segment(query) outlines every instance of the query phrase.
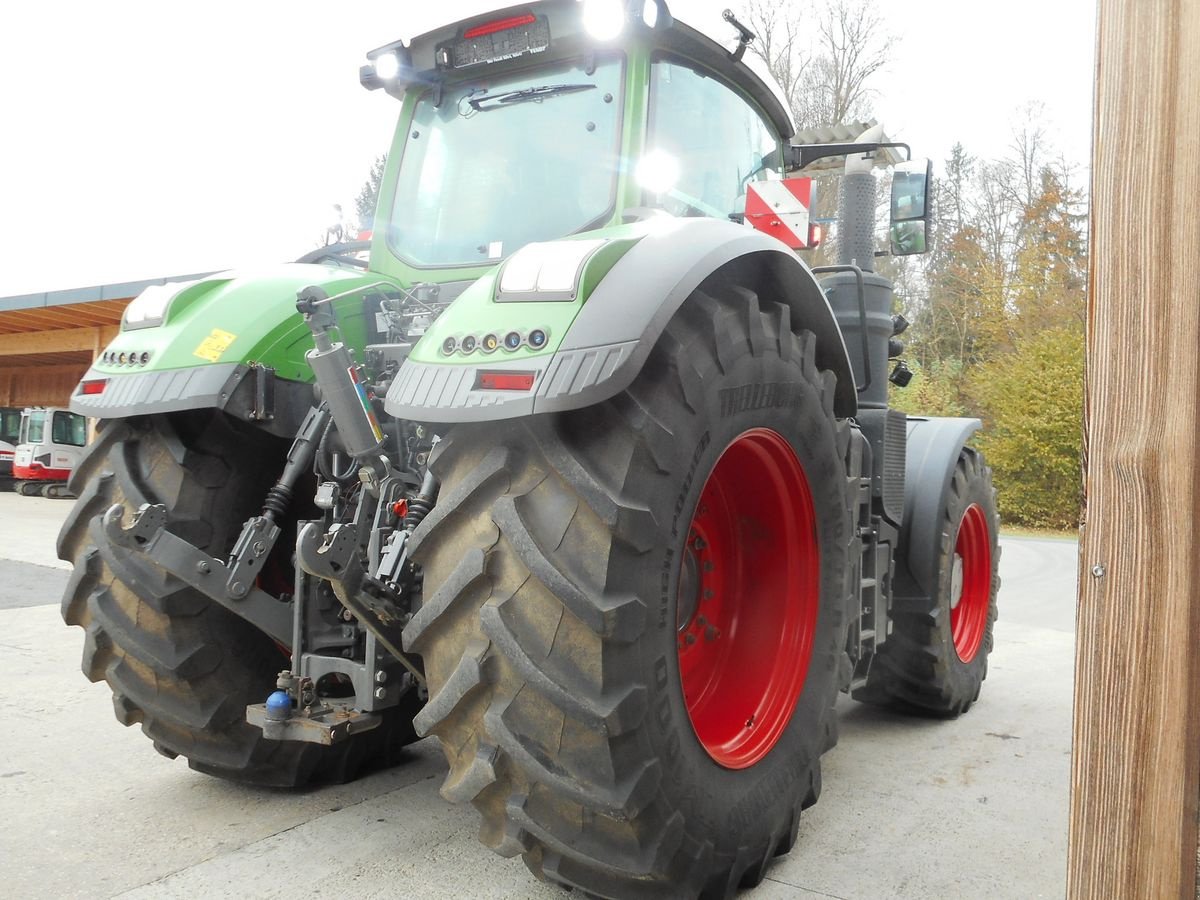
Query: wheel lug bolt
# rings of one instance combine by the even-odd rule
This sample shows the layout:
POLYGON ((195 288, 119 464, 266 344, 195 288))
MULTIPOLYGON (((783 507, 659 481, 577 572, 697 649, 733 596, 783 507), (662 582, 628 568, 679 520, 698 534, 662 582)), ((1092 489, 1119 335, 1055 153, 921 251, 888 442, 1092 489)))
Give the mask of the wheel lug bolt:
POLYGON ((719 637, 720 633, 715 627, 710 625, 705 629, 705 637, 706 641, 714 641, 719 637))
POLYGON ((702 550, 706 549, 707 545, 705 541, 701 537, 697 537, 693 540, 692 545, 695 550, 702 550))
POLYGON ((703 569, 707 572, 711 572, 714 568, 713 564, 711 560, 706 560, 703 564, 703 569))
POLYGON ((702 615, 697 618, 698 625, 703 626, 707 624, 707 619, 702 615))
POLYGON ((695 643, 697 637, 692 633, 688 633, 685 638, 685 643, 689 646, 695 643))

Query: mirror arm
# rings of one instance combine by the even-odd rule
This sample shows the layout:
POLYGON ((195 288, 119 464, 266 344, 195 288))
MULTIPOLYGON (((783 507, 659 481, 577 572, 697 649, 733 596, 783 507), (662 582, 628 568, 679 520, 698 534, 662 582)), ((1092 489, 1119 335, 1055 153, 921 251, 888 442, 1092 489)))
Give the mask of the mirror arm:
POLYGON ((905 161, 912 160, 911 147, 905 142, 883 142, 861 143, 850 142, 848 143, 838 143, 786 145, 785 150, 786 171, 790 172, 802 169, 821 159, 836 156, 876 152, 883 149, 900 148, 905 151, 905 161))

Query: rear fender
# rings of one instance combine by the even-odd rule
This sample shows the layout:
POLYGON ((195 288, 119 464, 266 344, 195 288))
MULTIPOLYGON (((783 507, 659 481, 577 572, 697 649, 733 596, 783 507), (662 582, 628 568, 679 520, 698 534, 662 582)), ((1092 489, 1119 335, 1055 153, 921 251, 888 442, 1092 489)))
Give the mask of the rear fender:
POLYGON ((936 560, 941 546, 942 512, 945 507, 951 479, 961 453, 972 435, 981 428, 981 420, 969 418, 920 418, 908 417, 907 434, 904 511, 899 541, 899 562, 907 565, 908 572, 923 596, 932 596, 937 584, 936 560))
POLYGON ((616 395, 632 383, 674 313, 709 277, 722 277, 790 307, 792 328, 812 331, 816 337, 817 365, 836 374, 835 412, 842 418, 854 415, 858 399, 846 349, 829 303, 810 268, 779 241, 757 231, 719 220, 664 218, 594 234, 630 244, 591 286, 586 267, 579 282, 589 293, 573 300, 574 310, 562 300, 534 298, 522 303, 486 299, 492 312, 501 307, 516 328, 526 318, 565 317, 566 327, 547 344, 545 353, 509 359, 504 352, 439 359, 435 349, 443 339, 476 329, 473 321, 488 312, 482 291, 493 291, 494 280, 484 278, 447 311, 404 364, 387 397, 387 411, 394 416, 428 422, 487 421, 587 407, 616 395), (534 374, 533 387, 524 392, 482 389, 482 374, 509 371, 534 374))

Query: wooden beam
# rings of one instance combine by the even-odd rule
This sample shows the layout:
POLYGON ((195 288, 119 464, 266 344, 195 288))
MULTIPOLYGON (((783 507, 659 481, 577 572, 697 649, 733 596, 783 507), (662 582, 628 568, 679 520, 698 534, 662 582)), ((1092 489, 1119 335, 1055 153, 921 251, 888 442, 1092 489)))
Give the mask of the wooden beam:
POLYGON ((92 351, 99 336, 106 344, 117 331, 117 326, 95 326, 97 327, 62 329, 19 334, 0 334, 0 358, 6 355, 61 352, 72 351, 92 351))
POLYGON ((0 365, 0 378, 10 377, 15 379, 27 374, 43 377, 49 377, 61 375, 81 375, 88 367, 87 362, 78 362, 32 368, 11 368, 0 365))
POLYGON ((129 300, 111 300, 88 303, 46 307, 34 307, 21 310, 0 310, 0 333, 24 332, 93 325, 118 324, 129 300))
POLYGON ((1198 475, 1200 386, 1196 359, 1200 346, 1200 177, 1189 149, 1200 132, 1200 67, 1195 66, 1195 48, 1200 46, 1200 4, 1165 0, 1100 0, 1090 242, 1092 258, 1085 413, 1087 502, 1081 547, 1068 882, 1068 897, 1195 897, 1200 751, 1200 483, 1198 475))
POLYGON ((16 368, 0 368, 0 392, 5 398, 1 404, 16 407, 40 405, 66 406, 73 390, 87 368, 87 362, 81 364, 16 368))

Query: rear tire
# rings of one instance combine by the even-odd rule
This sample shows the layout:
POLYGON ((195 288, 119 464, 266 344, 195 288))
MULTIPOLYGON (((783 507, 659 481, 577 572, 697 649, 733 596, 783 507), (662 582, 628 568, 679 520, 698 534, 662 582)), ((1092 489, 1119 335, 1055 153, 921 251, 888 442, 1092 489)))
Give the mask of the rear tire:
POLYGON ((286 446, 217 412, 199 412, 97 423, 97 435, 72 475, 70 489, 79 496, 58 537, 58 556, 75 565, 62 602, 63 620, 86 630, 82 670, 92 682, 105 680, 112 689, 115 715, 126 726, 139 723, 158 751, 171 758, 184 755, 193 769, 220 777, 275 787, 350 780, 366 768, 393 764, 404 745, 416 739, 410 721, 418 708, 415 690, 387 714, 379 727, 332 746, 264 740, 261 730, 245 722, 245 706, 264 701, 289 658, 268 636, 206 596, 166 574, 143 557, 110 543, 99 519, 114 502, 132 512, 144 503, 163 503, 169 511, 169 530, 215 556, 223 558, 282 466, 286 446))
MULTIPOLYGON (((940 544, 926 551, 934 555, 932 571, 939 573, 933 597, 914 596, 920 592, 898 590, 893 602, 892 631, 872 665, 866 686, 854 693, 854 699, 927 715, 955 717, 967 711, 979 696, 993 642, 993 628, 997 616, 998 570, 1000 551, 998 544, 999 522, 991 473, 978 450, 963 448, 953 473, 941 515, 940 544)), ((898 552, 906 556, 913 551, 902 546, 898 552)))
MULTIPOLYGON (((520 854, 536 876, 604 897, 726 897, 762 878, 771 859, 791 849, 802 808, 816 801, 820 788, 820 754, 835 742, 833 704, 846 627, 846 565, 851 534, 845 463, 850 431, 832 412, 834 377, 816 370, 813 335, 792 333, 787 306, 762 303, 750 291, 708 284, 675 315, 630 389, 599 406, 559 415, 452 429, 431 463, 442 484, 439 503, 414 535, 414 557, 424 566, 425 601, 405 630, 405 646, 423 656, 431 699, 416 721, 419 730, 437 735, 451 767, 441 793, 454 802, 472 801, 483 817, 480 839, 502 855, 520 854), (779 734, 741 744, 684 697, 684 686, 698 683, 680 670, 692 609, 680 614, 682 565, 711 475, 730 446, 753 455, 770 445, 781 473, 797 462, 812 496, 807 515, 817 566, 802 628, 781 622, 778 628, 809 641, 807 667, 776 677, 762 670, 764 722, 779 734), (785 691, 786 701, 767 701, 773 688, 785 691)), ((754 576, 798 572, 789 553, 768 553, 739 562, 735 584, 753 601, 772 601, 754 576)), ((736 516, 739 542, 773 548, 785 524, 736 516)), ((730 667, 719 668, 723 701, 739 703, 730 667)), ((744 627, 769 650, 776 637, 749 617, 744 627)), ((746 488, 764 496, 762 510, 775 509, 747 467, 746 488)))

